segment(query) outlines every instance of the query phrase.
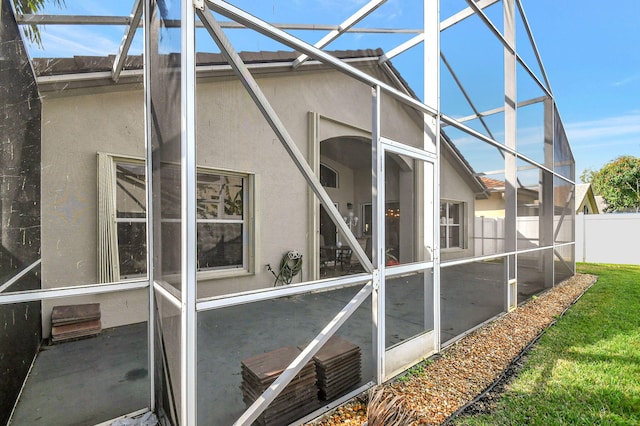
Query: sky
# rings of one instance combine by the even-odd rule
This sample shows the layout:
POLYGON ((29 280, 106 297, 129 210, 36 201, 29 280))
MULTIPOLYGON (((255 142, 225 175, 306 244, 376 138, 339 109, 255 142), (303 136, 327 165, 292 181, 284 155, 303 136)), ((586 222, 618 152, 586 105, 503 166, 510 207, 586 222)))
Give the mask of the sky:
MULTIPOLYGON (((545 68, 576 162, 576 182, 585 169, 598 169, 608 162, 622 155, 640 156, 640 0, 617 0, 610 3, 594 0, 521 0, 545 68)), ((503 103, 503 83, 502 46, 477 17, 441 33, 441 49, 480 111, 495 108, 503 103)), ((292 22, 338 24, 368 2, 368 0, 239 0, 232 2, 244 7, 253 14, 271 22, 292 22)), ((104 55, 117 53, 124 27, 88 26, 50 26, 42 30, 44 49, 30 48, 31 56, 64 57, 76 55, 104 55)), ((359 25, 365 27, 418 28, 423 24, 419 1, 388 0, 359 25)), ((518 134, 526 155, 541 162, 543 153, 533 148, 542 136, 542 107, 536 105, 518 110, 518 134), (531 151, 523 147, 530 141, 531 151)), ((64 10, 47 7, 47 13, 130 15, 133 0, 119 0, 108 2, 66 0, 64 10)), ((414 34, 384 35, 346 34, 330 45, 328 49, 381 47, 386 51, 411 38, 414 34)), ((441 64, 441 106, 444 113, 456 117, 468 115, 472 112, 445 67, 441 64)), ((417 94, 422 95, 422 82, 415 65, 423 60, 421 49, 415 48, 393 59, 393 63, 417 94)), ((290 50, 263 37, 236 30, 228 33, 238 50, 290 50)), ((517 20, 516 49, 541 81, 542 76, 521 22, 517 20)), ((542 90, 519 68, 518 73, 518 101, 542 95, 542 90)), ((465 0, 440 0, 441 20, 466 7, 465 0)), ((499 115, 486 119, 497 141, 504 137, 503 117, 499 115)), ((486 10, 487 15, 501 31, 502 6, 498 4, 486 10)), ((198 51, 217 51, 203 30, 198 37, 198 51)), ((297 31, 292 34, 313 43, 321 37, 323 33, 297 31)), ((129 53, 140 54, 143 47, 140 30, 129 53)), ((499 157, 487 155, 485 162, 475 169, 487 170, 499 157)), ((170 11, 178 4, 177 0, 167 0, 170 11)), ((479 122, 468 125, 484 132, 479 122)))
POLYGON ((522 0, 549 78, 556 100, 576 161, 576 180, 584 169, 598 169, 608 162, 622 155, 640 156, 640 0, 617 0, 613 2, 590 0, 522 0))

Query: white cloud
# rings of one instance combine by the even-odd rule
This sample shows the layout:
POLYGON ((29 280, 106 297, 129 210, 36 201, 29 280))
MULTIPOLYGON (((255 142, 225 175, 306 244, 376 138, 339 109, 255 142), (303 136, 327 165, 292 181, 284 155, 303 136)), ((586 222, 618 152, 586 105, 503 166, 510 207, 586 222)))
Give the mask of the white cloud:
POLYGON ((580 122, 566 123, 565 127, 569 140, 572 145, 581 146, 590 142, 597 142, 600 146, 611 143, 622 137, 630 137, 634 136, 640 141, 640 111, 632 111, 624 115, 580 122))
POLYGON ((610 161, 622 155, 629 155, 640 156, 640 110, 634 110, 621 115, 594 120, 569 123, 565 124, 567 134, 576 162, 576 171, 578 176, 585 168, 597 170, 610 161))
POLYGON ((614 82, 613 85, 617 87, 624 86, 635 81, 640 80, 640 74, 636 74, 622 79, 614 82))
MULTIPOLYGON (((43 50, 32 47, 31 52, 33 56, 42 57, 67 57, 87 55, 100 56, 106 56, 112 54, 117 54, 124 31, 123 27, 117 27, 109 28, 105 27, 59 26, 51 26, 44 27, 41 31, 43 50)), ((132 45, 129 54, 142 51, 141 41, 140 46, 132 45)))

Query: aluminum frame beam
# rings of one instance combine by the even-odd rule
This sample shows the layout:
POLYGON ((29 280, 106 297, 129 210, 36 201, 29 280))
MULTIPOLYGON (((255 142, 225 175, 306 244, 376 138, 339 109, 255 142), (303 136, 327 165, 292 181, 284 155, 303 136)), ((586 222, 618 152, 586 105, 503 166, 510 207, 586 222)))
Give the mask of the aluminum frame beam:
MULTIPOLYGON (((503 41, 504 73, 504 123, 505 145, 514 151, 515 155, 504 155, 505 161, 505 187, 504 194, 505 222, 504 247, 506 252, 517 252, 518 244, 517 237, 517 187, 518 183, 517 162, 517 117, 516 52, 512 46, 515 42, 515 20, 513 0, 503 0, 504 37, 498 32, 499 38, 503 41)), ((507 313, 511 305, 510 300, 511 293, 517 293, 517 267, 511 272, 510 267, 512 260, 517 266, 517 253, 513 259, 509 256, 504 263, 504 276, 506 285, 504 289, 504 309, 507 313), (515 279, 515 289, 508 283, 515 279)), ((489 23, 494 32, 498 30, 490 22, 484 13, 480 11, 484 21, 489 23)))
POLYGON ((372 280, 371 274, 358 274, 325 280, 316 281, 306 284, 296 284, 261 290, 252 291, 231 296, 217 296, 205 299, 198 300, 197 305, 198 312, 219 309, 278 298, 287 297, 318 292, 330 291, 356 285, 363 285, 372 280))
POLYGON ((373 354, 376 361, 376 383, 383 383, 385 379, 385 290, 384 277, 386 268, 384 251, 385 243, 385 226, 377 226, 384 222, 385 176, 384 178, 385 164, 384 151, 381 142, 381 88, 377 86, 372 89, 372 121, 371 184, 376 190, 372 191, 372 223, 377 225, 372 228, 372 261, 374 269, 373 278, 372 308, 373 334, 373 354))
MULTIPOLYGON (((512 42, 507 40, 507 37, 503 36, 502 34, 495 26, 483 11, 473 0, 465 0, 478 16, 490 30, 500 41, 507 50, 515 55, 517 61, 527 72, 530 76, 547 95, 552 96, 551 92, 547 88, 539 79, 526 63, 517 53, 515 47, 515 37, 512 42)), ((515 20, 514 22, 514 32, 515 30, 515 20)))
POLYGON ((182 21, 181 34, 181 70, 180 74, 181 148, 181 233, 182 237, 181 252, 181 304, 181 378, 181 403, 179 416, 183 425, 197 425, 197 313, 196 309, 197 289, 197 270, 196 266, 197 252, 197 206, 196 195, 197 191, 196 132, 196 88, 195 7, 191 1, 182 0, 180 5, 182 21))
POLYGON ((206 3, 211 10, 248 27, 295 50, 298 50, 317 60, 342 72, 372 87, 379 85, 382 90, 401 102, 411 106, 420 111, 432 116, 439 114, 435 109, 404 93, 391 86, 380 81, 368 74, 351 66, 323 51, 298 39, 268 23, 240 9, 221 0, 206 0, 206 3))
MULTIPOLYGON (((467 18, 473 16, 475 12, 471 7, 467 7, 467 8, 459 12, 444 20, 440 24, 440 31, 443 31, 451 27, 467 18)), ((496 3, 501 0, 475 0, 475 3, 479 9, 484 9, 496 3)))
MULTIPOLYGON (((515 47, 512 44, 496 27, 493 23, 487 16, 481 8, 476 4, 474 0, 465 0, 469 6, 474 12, 485 24, 489 29, 501 42, 506 49, 511 53, 515 55, 516 53, 515 47)), ((505 30, 506 33, 506 27, 505 30)))
MULTIPOLYGON (((497 108, 478 113, 477 115, 475 114, 455 119, 460 123, 463 123, 469 121, 482 117, 486 117, 495 114, 504 112, 504 107, 499 107, 497 108)), ((547 96, 543 96, 519 102, 516 106, 519 108, 538 103, 543 102, 549 98, 547 96)))
MULTIPOLYGON (((104 16, 82 15, 62 15, 40 14, 25 14, 16 16, 17 23, 22 25, 130 25, 132 21, 130 16, 104 16)), ((340 29, 339 25, 321 24, 272 23, 272 25, 280 29, 285 30, 324 31, 336 31, 340 29)), ((418 34, 423 31, 419 29, 392 28, 351 28, 346 32, 357 33, 388 34, 394 33, 407 34, 418 34)), ((246 27, 239 23, 231 21, 220 21, 219 24, 222 28, 229 29, 245 29, 246 27)), ((179 20, 164 20, 163 23, 167 28, 177 28, 181 25, 179 20)), ((196 21, 195 28, 205 28, 201 22, 196 21)))
POLYGON ((17 274, 5 282, 4 284, 0 285, 0 296, 4 292, 10 287, 17 282, 24 276, 37 266, 41 264, 41 259, 38 259, 30 265, 25 268, 17 274))
POLYGON ((130 25, 132 22, 132 16, 104 16, 82 15, 61 15, 39 14, 24 14, 16 16, 17 23, 20 25, 130 25))
POLYGON ((154 234, 150 225, 155 221, 153 202, 153 190, 154 186, 152 157, 153 153, 152 135, 153 133, 152 106, 151 85, 152 77, 150 66, 151 39, 149 30, 151 26, 150 7, 149 0, 144 0, 143 5, 144 28, 143 33, 143 71, 144 105, 145 147, 145 161, 146 183, 145 191, 147 220, 146 224, 147 262, 148 268, 147 272, 149 285, 148 292, 148 325, 147 334, 148 349, 147 360, 148 366, 149 376, 149 406, 152 411, 157 412, 155 387, 156 383, 155 373, 156 369, 155 351, 156 347, 156 308, 154 278, 156 269, 152 266, 154 261, 154 234))
MULTIPOLYGON (((322 49, 341 35, 347 31, 387 1, 388 0, 372 0, 356 12, 350 17, 340 24, 336 30, 333 30, 326 35, 314 45, 317 48, 322 49)), ((293 61, 292 67, 296 69, 309 58, 307 54, 302 54, 293 61)))
POLYGON ((31 290, 4 294, 0 294, 0 305, 7 304, 29 302, 59 298, 108 293, 133 290, 147 288, 150 284, 145 280, 143 281, 135 281, 101 284, 93 284, 77 286, 71 286, 38 290, 31 290))
POLYGON ((516 0, 517 8, 522 20, 529 39, 529 41, 532 47, 541 72, 545 82, 547 88, 549 93, 553 93, 552 92, 551 86, 549 81, 536 43, 527 18, 524 9, 522 5, 521 0, 516 0))
POLYGON ((402 53, 423 42, 425 38, 425 34, 420 34, 416 36, 399 45, 395 48, 383 54, 379 61, 379 64, 383 64, 385 63, 394 57, 402 53))
POLYGON ((131 22, 125 31, 117 54, 115 58, 112 70, 112 79, 116 82, 118 81, 122 70, 130 47, 138 27, 140 23, 143 11, 143 4, 142 0, 135 0, 131 16, 131 22))

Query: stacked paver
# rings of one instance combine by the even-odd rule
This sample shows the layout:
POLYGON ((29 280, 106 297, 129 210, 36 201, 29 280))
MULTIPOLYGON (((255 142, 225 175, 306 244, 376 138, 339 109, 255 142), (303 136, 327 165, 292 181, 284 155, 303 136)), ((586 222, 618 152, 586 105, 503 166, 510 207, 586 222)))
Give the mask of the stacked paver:
POLYGON ((55 306, 52 311, 51 320, 52 324, 51 337, 51 343, 57 343, 98 335, 101 331, 101 315, 99 303, 87 304, 55 306))
MULTIPOLYGON (((316 369, 314 363, 310 361, 257 419, 256 423, 260 425, 284 425, 305 415, 318 408, 318 390, 316 386, 316 369)), ((245 404, 249 406, 268 388, 285 369, 301 352, 298 348, 289 346, 249 358, 242 361, 242 381, 241 388, 245 404)))
POLYGON ((339 336, 332 336, 313 358, 316 366, 316 371, 318 379, 317 385, 319 389, 319 398, 325 400, 331 400, 343 394, 361 382, 361 351, 359 346, 339 336))

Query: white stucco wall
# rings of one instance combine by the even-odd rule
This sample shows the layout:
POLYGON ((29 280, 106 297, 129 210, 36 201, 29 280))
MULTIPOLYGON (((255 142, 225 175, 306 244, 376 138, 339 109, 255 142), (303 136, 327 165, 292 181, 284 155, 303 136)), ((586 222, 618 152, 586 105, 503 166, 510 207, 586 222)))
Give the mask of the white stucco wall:
POLYGON ((440 178, 441 200, 445 201, 464 202, 465 206, 463 230, 464 234, 464 248, 441 249, 441 260, 444 261, 469 257, 474 256, 474 244, 472 238, 474 230, 475 195, 471 190, 468 184, 463 178, 459 169, 455 167, 447 154, 444 154, 441 159, 440 178))

